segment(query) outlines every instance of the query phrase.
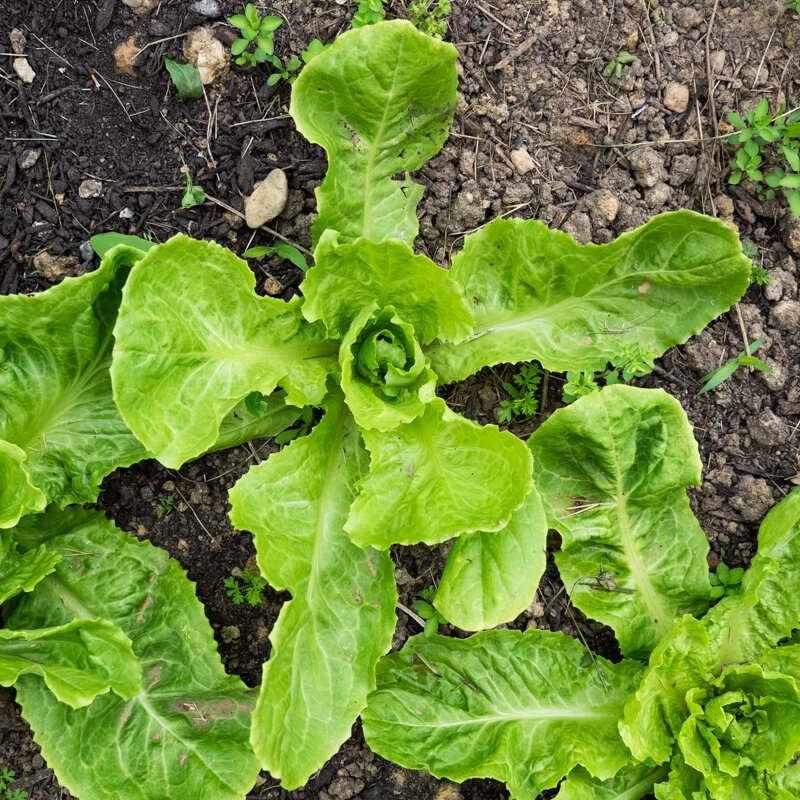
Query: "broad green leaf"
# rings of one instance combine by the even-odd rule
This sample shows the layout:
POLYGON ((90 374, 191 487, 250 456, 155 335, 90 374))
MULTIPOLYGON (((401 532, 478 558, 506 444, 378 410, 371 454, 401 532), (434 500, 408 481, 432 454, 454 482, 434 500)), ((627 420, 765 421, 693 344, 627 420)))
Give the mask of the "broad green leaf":
POLYGON ((491 628, 514 619, 532 603, 546 564, 547 523, 539 494, 534 485, 526 497, 522 507, 513 513, 507 526, 500 531, 472 533, 460 536, 452 545, 433 604, 448 621, 460 628, 471 631, 491 628))
MULTIPOLYGON (((133 264, 142 257, 142 252, 122 245, 108 252, 98 271, 76 278, 67 278, 52 288, 34 296, 15 295, 0 297, 0 439, 17 446, 27 455, 23 468, 49 501, 61 507, 74 503, 93 502, 97 497, 102 479, 116 468, 128 466, 146 457, 148 453, 125 425, 112 399, 109 371, 113 334, 122 287, 133 264)), ((26 510, 41 510, 40 499, 21 502, 26 510)), ((22 477, 17 473, 16 480, 23 499, 22 477)), ((4 469, 8 468, 8 448, 4 448, 6 454, 4 469)), ((15 516, 4 514, 6 524, 15 516)))
POLYGON ((27 519, 13 532, 21 547, 34 548, 46 542, 48 549, 63 556, 54 573, 43 579, 30 594, 22 596, 6 624, 11 631, 64 625, 76 619, 91 620, 101 617, 119 627, 129 637, 143 672, 138 693, 127 702, 111 692, 97 697, 90 705, 77 710, 57 701, 39 677, 23 674, 16 684, 17 698, 47 761, 64 785, 83 800, 162 800, 174 797, 240 800, 255 782, 259 767, 248 744, 250 716, 255 700, 253 694, 237 677, 226 675, 218 656, 211 628, 185 572, 166 552, 116 529, 101 513, 70 509, 27 519))
POLYGON ((128 700, 139 692, 142 679, 141 666, 131 647, 131 641, 118 627, 105 620, 76 619, 64 625, 27 631, 0 629, 0 685, 11 686, 24 674, 39 675, 57 700, 75 709, 90 705, 96 696, 112 690, 123 700, 128 700))
POLYGON ((328 153, 329 167, 324 183, 316 191, 319 214, 311 229, 315 246, 326 229, 339 231, 342 244, 363 237, 375 242, 388 238, 402 239, 411 244, 418 233, 416 209, 424 188, 408 176, 439 151, 447 135, 458 100, 455 47, 422 34, 406 21, 396 20, 343 33, 303 69, 293 86, 290 112, 300 132, 313 143, 321 145, 328 153))
POLYGON ((423 255, 415 255, 407 243, 394 239, 376 243, 362 238, 350 244, 338 245, 338 232, 329 230, 323 234, 315 251, 316 266, 309 271, 300 288, 306 300, 302 311, 309 321, 323 320, 330 338, 342 338, 364 308, 392 306, 413 327, 423 346, 438 338, 444 341, 461 341, 472 331, 471 315, 463 299, 460 286, 452 280, 448 271, 437 266, 423 255))
POLYGON ((28 513, 44 510, 47 501, 43 492, 32 484, 30 475, 24 464, 26 457, 25 452, 15 445, 0 439, 0 529, 14 527, 21 517, 28 513))
POLYGON ((598 657, 596 668, 582 644, 560 633, 534 630, 524 631, 498 630, 479 633, 464 641, 440 636, 429 639, 419 635, 409 640, 402 651, 380 659, 376 688, 362 717, 365 738, 370 747, 381 756, 411 769, 424 769, 436 776, 458 781, 476 777, 493 777, 506 783, 513 797, 523 800, 534 800, 542 790, 554 786, 579 763, 600 779, 612 778, 631 758, 616 729, 626 697, 638 683, 642 667, 632 660, 614 664, 598 657))
POLYGON ((385 431, 410 422, 424 413, 426 405, 435 397, 436 377, 431 370, 411 327, 391 306, 378 310, 368 307, 356 318, 344 338, 340 347, 341 383, 349 408, 360 427, 385 431))
POLYGON ((287 402, 292 405, 317 404, 323 399, 326 375, 336 368, 337 345, 325 340, 318 326, 310 326, 301 315, 299 297, 288 303, 254 294, 255 278, 245 262, 218 245, 178 235, 149 252, 133 270, 126 286, 115 335, 117 339, 111 372, 116 403, 134 433, 163 464, 174 468, 210 449, 217 438, 223 417, 253 390, 268 396, 279 384, 287 393, 287 402))
POLYGON ((423 415, 388 432, 365 430, 363 436, 371 457, 369 474, 358 482, 358 493, 345 526, 355 544, 386 549, 392 544, 437 543, 461 534, 476 531, 499 531, 506 526, 513 512, 521 506, 532 485, 530 453, 520 440, 492 425, 482 427, 451 412, 440 398, 434 398, 426 407, 423 415))
POLYGON ((350 730, 375 684, 375 663, 390 647, 395 624, 393 565, 388 554, 353 546, 343 528, 354 494, 354 484, 368 468, 368 458, 353 420, 337 389, 327 398, 325 416, 308 436, 295 440, 285 449, 249 471, 231 491, 231 519, 237 528, 253 531, 261 574, 277 589, 289 589, 293 598, 283 607, 271 635, 272 653, 264 666, 262 688, 253 720, 251 742, 261 764, 289 790, 304 785, 350 735, 350 730))
POLYGON ((169 58, 164 59, 165 66, 181 98, 186 99, 193 99, 203 97, 203 87, 199 72, 196 67, 189 63, 183 64, 169 58))
POLYGON ((536 359, 546 370, 590 372, 603 371, 620 345, 641 344, 661 353, 702 330, 708 323, 738 300, 749 284, 751 261, 742 255, 738 236, 723 222, 685 210, 659 215, 609 244, 579 246, 568 233, 550 229, 537 220, 499 219, 466 238, 464 248, 453 260, 452 277, 462 285, 474 319, 475 331, 463 344, 435 345, 429 349, 432 365, 442 383, 463 379, 487 365, 536 359))
POLYGON ((17 543, 10 538, 10 532, 4 533, 0 531, 0 606, 7 601, 18 594, 31 591, 39 581, 52 572, 55 566, 60 560, 60 556, 47 550, 44 545, 27 551, 23 554, 19 554, 17 543))
POLYGON ((96 234, 90 238, 90 242, 95 253, 102 259, 112 249, 119 244, 124 244, 135 249, 146 252, 158 244, 157 242, 149 241, 138 236, 122 234, 114 232, 108 232, 101 234, 96 234))
POLYGON ((718 647, 716 669, 721 669, 730 664, 758 660, 760 656, 800 626, 800 599, 794 591, 786 589, 800 583, 800 487, 795 489, 768 513, 761 525, 758 536, 758 550, 742 580, 740 593, 725 597, 704 616, 703 622, 718 647))
POLYGON ((534 459, 534 481, 540 491, 548 521, 562 536, 562 548, 554 557, 573 603, 587 615, 614 628, 623 654, 644 659, 670 630, 676 618, 685 613, 702 614, 709 604, 708 542, 690 508, 684 486, 700 483, 701 464, 691 426, 679 403, 662 390, 639 389, 619 384, 585 396, 552 415, 528 440, 534 459))
POLYGON ((602 780, 592 777, 587 770, 579 766, 574 769, 560 786, 555 800, 639 800, 643 797, 652 793, 654 785, 668 777, 669 765, 651 766, 631 763, 627 765, 613 778, 602 780))
POLYGON ((671 632, 661 640, 650 656, 648 668, 639 687, 626 703, 624 717, 620 724, 620 733, 635 759, 660 764, 668 762, 672 757, 678 734, 688 714, 685 694, 693 688, 705 684, 712 676, 712 668, 716 651, 701 621, 687 614, 676 622, 671 632))

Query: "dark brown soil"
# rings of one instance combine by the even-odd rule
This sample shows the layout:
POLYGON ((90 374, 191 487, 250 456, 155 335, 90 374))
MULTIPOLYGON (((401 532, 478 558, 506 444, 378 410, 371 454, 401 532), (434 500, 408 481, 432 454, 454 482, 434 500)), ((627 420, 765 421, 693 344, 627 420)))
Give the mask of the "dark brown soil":
MULTIPOLYGON (((791 108, 800 104, 800 15, 784 13, 782 0, 723 0, 698 3, 637 0, 530 0, 455 0, 447 37, 461 51, 461 99, 449 141, 416 178, 426 183, 418 248, 445 265, 465 234, 500 214, 537 218, 573 234, 579 242, 606 242, 661 211, 688 207, 718 215, 736 226, 774 278, 771 286, 751 286, 738 310, 723 316, 692 341, 667 353, 638 385, 664 388, 680 400, 694 426, 705 468, 703 487, 690 490, 691 503, 711 543, 713 569, 723 548, 727 564, 747 566, 754 553, 757 527, 765 512, 800 481, 800 306, 798 302, 800 227, 778 200, 761 202, 743 186, 727 185, 727 155, 718 141, 697 141, 727 131, 725 113, 752 108, 761 96, 791 108), (743 335, 765 338, 759 354, 774 370, 771 375, 742 369, 718 389, 698 397, 698 377, 743 350, 743 335), (622 49, 639 57, 619 78, 602 79, 602 67, 622 49), (689 104, 684 113, 667 108, 671 81, 689 89, 689 104), (526 147, 536 166, 521 176, 509 154, 526 147)), ((220 0, 220 14, 204 19, 187 0, 163 2, 141 17, 117 0, 5 0, 0 25, 0 294, 43 291, 64 275, 91 270, 98 262, 83 260, 80 247, 94 233, 113 230, 164 240, 177 231, 216 240, 236 250, 275 241, 263 230, 252 237, 236 215, 211 201, 191 209, 181 209, 181 155, 206 193, 238 211, 253 184, 275 166, 288 170, 290 204, 273 226, 285 236, 309 247, 314 190, 327 169, 322 151, 307 144, 287 117, 289 86, 267 87, 265 68, 229 72, 200 100, 181 102, 168 82, 162 58, 180 56, 181 34, 208 21, 224 39, 227 18, 244 4, 220 0), (37 77, 27 86, 13 72, 9 34, 14 27, 26 34, 25 54, 37 77), (114 49, 138 32, 144 49, 128 76, 115 73, 114 49), (87 178, 101 181, 99 196, 82 198, 77 189, 87 178), (33 264, 44 249, 62 263, 54 272, 33 264)), ((256 686, 269 651, 268 634, 287 595, 268 590, 260 606, 234 605, 224 592, 223 579, 244 569, 254 554, 252 536, 231 529, 226 492, 253 462, 276 448, 268 441, 207 457, 174 473, 149 460, 107 478, 99 504, 119 526, 166 549, 186 567, 215 629, 225 667, 256 686)), ((288 793, 264 773, 249 798, 492 800, 509 797, 503 786, 491 780, 471 780, 460 786, 390 764, 369 752, 357 726, 336 757, 303 789, 288 793)), ((0 765, 13 769, 32 800, 70 798, 45 765, 9 690, 0 690, 0 765)), ((278 55, 297 53, 315 36, 327 42, 348 27, 354 4, 323 0, 277 0, 256 5, 287 20, 276 36, 278 55)), ((575 632, 576 624, 599 653, 620 657, 611 633, 556 601, 541 614, 561 586, 551 559, 535 605, 513 624, 575 632)), ((514 366, 506 364, 443 390, 453 409, 483 423, 494 423, 514 366)), ((401 601, 407 605, 442 573, 446 547, 394 548, 401 601)), ((286 262, 274 260, 256 268, 259 290, 289 299, 303 274, 286 262)), ((514 420, 509 429, 525 438, 559 405, 563 375, 550 375, 537 417, 514 420)), ((401 614, 394 645, 419 629, 401 614)), ((394 0, 389 16, 403 16, 405 2, 394 0)))

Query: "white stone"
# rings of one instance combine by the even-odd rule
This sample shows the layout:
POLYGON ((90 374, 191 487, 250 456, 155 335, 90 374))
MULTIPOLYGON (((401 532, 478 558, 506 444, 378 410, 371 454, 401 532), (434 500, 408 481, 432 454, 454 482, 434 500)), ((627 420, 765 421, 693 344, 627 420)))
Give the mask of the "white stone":
POLYGON ((27 42, 26 38, 22 30, 16 28, 11 30, 9 37, 12 49, 15 54, 21 55, 24 53, 27 42))
POLYGON ((17 58, 13 60, 13 68, 22 81, 27 84, 31 84, 34 80, 36 74, 29 64, 27 58, 17 58))
POLYGON ((98 180, 92 179, 87 179, 82 182, 79 187, 78 192, 80 198, 86 199, 99 197, 103 189, 102 183, 98 180))
POLYGON ((157 0, 122 0, 123 4, 129 7, 136 13, 140 15, 146 14, 155 7, 157 0))
POLYGON ((246 224, 253 229, 258 228, 275 218, 284 210, 288 197, 288 183, 285 173, 280 169, 273 169, 265 179, 255 184, 252 194, 245 201, 244 205, 246 224))
POLYGON ((681 113, 687 110, 689 98, 689 87, 676 81, 672 81, 667 84, 664 93, 664 103, 667 108, 677 113, 681 113))
POLYGON ((18 161, 19 167, 24 170, 29 169, 35 165, 41 156, 42 150, 40 149, 25 149, 23 152, 18 161))
POLYGON ((207 85, 212 83, 223 75, 229 69, 229 55, 221 41, 215 37, 213 26, 201 26, 192 30, 184 44, 183 51, 188 61, 197 68, 202 84, 207 85))
POLYGON ((509 155, 512 162, 520 174, 525 175, 536 167, 536 163, 525 148, 512 150, 509 155))

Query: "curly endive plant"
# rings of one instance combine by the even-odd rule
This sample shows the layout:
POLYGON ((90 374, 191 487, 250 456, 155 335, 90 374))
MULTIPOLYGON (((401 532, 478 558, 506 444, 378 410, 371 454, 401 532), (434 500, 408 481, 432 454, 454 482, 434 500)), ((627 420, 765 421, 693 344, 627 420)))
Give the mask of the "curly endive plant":
MULTIPOLYGON (((375 663, 391 645, 396 597, 389 545, 440 542, 456 537, 437 602, 452 622, 471 630, 510 620, 530 603, 544 566, 546 522, 534 480, 531 452, 520 440, 494 426, 481 427, 448 410, 435 388, 498 362, 537 359, 546 370, 601 370, 619 342, 643 342, 659 353, 685 340, 730 306, 746 290, 749 267, 733 231, 715 220, 688 212, 663 215, 605 246, 578 246, 568 235, 531 220, 498 220, 469 237, 448 272, 412 250, 422 187, 407 176, 440 150, 457 104, 456 50, 397 20, 346 33, 304 69, 293 88, 291 112, 300 131, 327 150, 330 169, 317 193, 319 216, 313 227, 315 265, 290 303, 254 294, 255 278, 245 263, 220 246, 178 236, 149 251, 132 270, 121 305, 112 365, 114 396, 125 422, 145 447, 167 466, 176 467, 210 447, 228 411, 254 392, 269 396, 280 386, 289 404, 319 406, 325 415, 313 431, 251 470, 231 491, 233 523, 254 533, 260 570, 272 585, 292 592, 271 634, 272 648, 252 722, 251 741, 260 763, 288 789, 302 785, 345 741, 375 682, 375 663)), ((673 576, 667 576, 666 625, 677 615, 673 576)), ((706 586, 689 581, 689 605, 706 602, 706 586)))
POLYGON ((678 402, 661 391, 610 386, 554 413, 529 439, 536 479, 549 525, 563 537, 555 558, 575 606, 612 627, 626 657, 617 665, 590 654, 578 641, 558 632, 490 630, 463 640, 418 636, 378 664, 377 685, 362 716, 366 740, 375 752, 400 764, 460 781, 472 777, 493 777, 506 782, 514 799, 532 800, 565 777, 556 800, 638 800, 653 791, 658 800, 793 800, 800 792, 800 767, 791 763, 800 751, 800 645, 783 643, 800 624, 800 601, 791 589, 800 577, 800 488, 769 512, 758 533, 758 552, 743 579, 741 593, 725 597, 709 611, 708 544, 689 507, 684 485, 699 482, 700 461, 691 428, 678 402))

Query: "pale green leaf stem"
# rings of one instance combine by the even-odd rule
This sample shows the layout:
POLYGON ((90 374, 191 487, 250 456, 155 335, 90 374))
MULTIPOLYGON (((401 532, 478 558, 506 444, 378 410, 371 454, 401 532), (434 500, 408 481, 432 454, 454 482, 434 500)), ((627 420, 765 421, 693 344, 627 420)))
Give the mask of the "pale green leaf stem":
POLYGON ((291 591, 292 599, 283 607, 271 634, 272 652, 264 666, 262 689, 253 720, 251 742, 261 764, 289 790, 305 784, 350 735, 351 727, 366 703, 367 694, 375 685, 375 663, 390 647, 396 619, 394 609, 397 598, 389 554, 354 546, 343 529, 354 494, 354 484, 368 470, 368 458, 353 418, 344 404, 340 390, 334 389, 325 402, 326 414, 310 435, 293 441, 286 449, 250 470, 231 491, 231 519, 237 528, 254 532, 260 571, 273 587, 291 591))

